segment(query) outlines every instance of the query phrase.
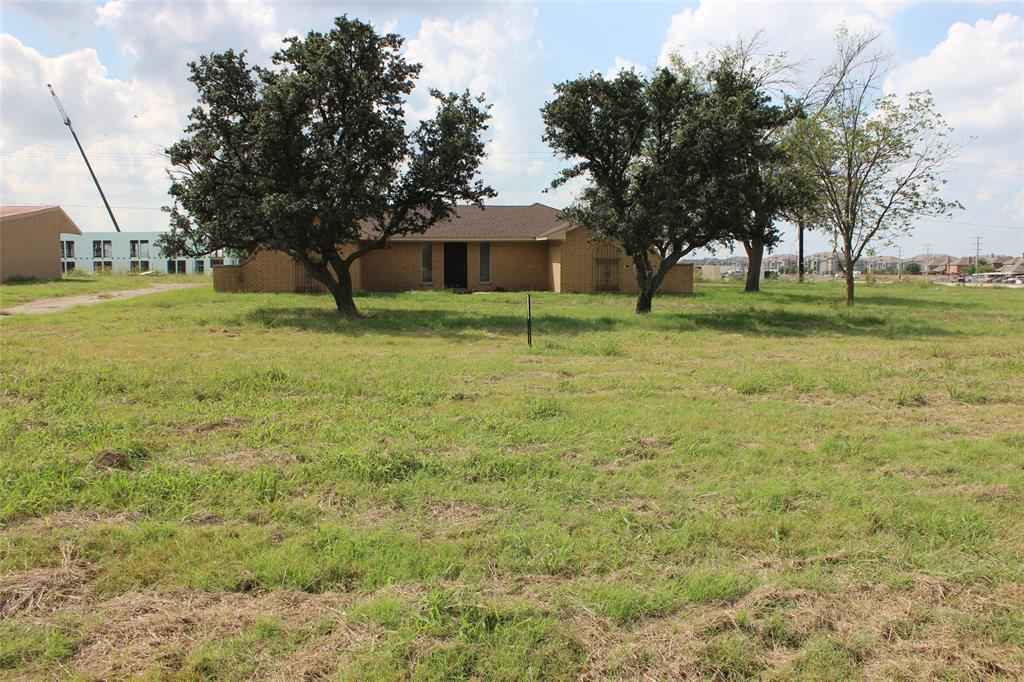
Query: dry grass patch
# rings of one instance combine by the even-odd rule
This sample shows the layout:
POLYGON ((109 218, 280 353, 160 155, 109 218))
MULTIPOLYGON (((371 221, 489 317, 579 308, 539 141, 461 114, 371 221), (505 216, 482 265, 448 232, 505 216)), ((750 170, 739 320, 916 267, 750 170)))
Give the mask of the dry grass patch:
POLYGON ((297 679, 330 675, 352 651, 373 641, 379 635, 373 625, 354 625, 347 622, 343 612, 352 602, 352 597, 335 593, 310 594, 299 592, 282 591, 262 594, 181 592, 177 594, 134 593, 121 596, 89 608, 99 620, 69 664, 76 673, 99 679, 122 679, 159 670, 179 670, 189 656, 206 644, 216 644, 240 635, 263 620, 275 623, 286 633, 311 633, 299 646, 299 650, 281 658, 254 650, 249 651, 254 677, 262 679, 297 679))

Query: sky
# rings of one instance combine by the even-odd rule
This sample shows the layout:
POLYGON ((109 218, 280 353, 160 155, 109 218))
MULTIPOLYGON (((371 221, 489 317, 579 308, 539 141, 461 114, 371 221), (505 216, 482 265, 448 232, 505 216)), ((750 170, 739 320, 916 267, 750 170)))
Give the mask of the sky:
MULTIPOLYGON (((878 245, 877 252, 972 254, 979 236, 983 253, 1024 254, 1024 3, 882 1, 850 2, 666 2, 346 2, 183 0, 43 2, 0 2, 0 204, 61 204, 85 232, 112 229, 95 188, 45 86, 52 82, 67 110, 124 230, 156 230, 166 227, 167 179, 162 151, 180 137, 196 95, 187 78, 187 64, 200 55, 229 48, 248 50, 253 62, 266 64, 284 36, 329 30, 334 17, 343 13, 404 36, 406 57, 423 65, 422 76, 406 110, 410 120, 428 113, 428 87, 484 93, 493 110, 482 177, 500 193, 491 203, 568 205, 578 185, 548 191, 551 180, 564 165, 543 143, 539 108, 551 98, 553 84, 595 71, 610 75, 626 67, 646 72, 665 64, 674 51, 689 57, 759 32, 767 49, 801 63, 801 77, 808 78, 830 61, 838 26, 880 31, 880 44, 892 57, 884 89, 897 95, 928 89, 962 146, 958 160, 946 175, 945 197, 965 205, 951 220, 922 220, 895 244, 878 245)), ((830 250, 826 234, 810 234, 807 251, 830 250)), ((795 252, 795 233, 788 226, 777 252, 795 252)))

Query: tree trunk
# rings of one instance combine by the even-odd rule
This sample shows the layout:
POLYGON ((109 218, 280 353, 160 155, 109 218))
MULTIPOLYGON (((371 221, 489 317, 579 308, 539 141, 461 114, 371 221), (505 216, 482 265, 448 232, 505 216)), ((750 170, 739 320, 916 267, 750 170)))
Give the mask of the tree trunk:
POLYGON ((333 282, 328 288, 334 299, 337 307, 338 312, 347 317, 359 317, 360 314, 354 303, 352 283, 350 277, 346 276, 343 282, 333 282))
POLYGON ((764 241, 755 239, 742 242, 748 258, 748 269, 746 275, 745 292, 760 292, 760 286, 761 272, 764 250, 764 241))
POLYGON ((353 298, 353 285, 351 275, 348 269, 348 264, 336 256, 332 258, 328 256, 327 261, 331 263, 329 268, 326 263, 311 260, 307 255, 292 253, 292 256, 301 262, 310 276, 325 286, 334 298, 338 312, 349 317, 359 317, 360 313, 356 307, 353 298))
POLYGON ((797 221, 798 233, 798 281, 803 284, 805 277, 804 254, 804 225, 802 221, 797 221))
POLYGON ((854 306, 854 263, 852 259, 852 246, 849 244, 845 244, 843 253, 845 266, 844 270, 846 290, 846 306, 854 306))
POLYGON ((636 315, 651 313, 652 301, 654 296, 654 292, 653 288, 641 286, 641 288, 638 294, 636 305, 636 315))

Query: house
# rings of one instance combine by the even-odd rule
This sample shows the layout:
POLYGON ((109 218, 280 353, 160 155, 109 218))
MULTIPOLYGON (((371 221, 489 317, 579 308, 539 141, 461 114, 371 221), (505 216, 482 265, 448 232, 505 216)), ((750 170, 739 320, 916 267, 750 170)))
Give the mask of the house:
POLYGON ((15 278, 60 279, 62 271, 57 242, 59 234, 80 235, 82 231, 58 205, 44 206, 0 206, 0 282, 15 278))
POLYGON ((899 266, 899 260, 896 256, 874 255, 863 259, 865 268, 867 272, 880 273, 897 273, 899 266))
POLYGON ((943 254, 920 254, 909 259, 910 262, 918 263, 921 268, 921 273, 927 275, 942 275, 947 274, 950 266, 956 259, 949 255, 943 254))
POLYGON ((201 258, 186 258, 168 257, 154 245, 161 232, 112 232, 64 233, 59 236, 60 267, 62 271, 115 272, 165 272, 169 274, 210 274, 214 265, 237 263, 237 259, 228 257, 221 251, 209 254, 201 258))
MULTIPOLYGON (((434 225, 423 234, 391 238, 386 248, 373 250, 355 262, 350 270, 355 290, 378 291, 435 290, 449 289, 474 291, 527 290, 586 293, 600 291, 635 293, 637 289, 632 262, 616 244, 593 239, 584 229, 569 224, 556 209, 537 203, 527 206, 460 206, 450 220, 434 225)), ((302 265, 283 252, 259 249, 241 264, 214 267, 214 289, 227 292, 320 292, 324 287, 310 276, 302 265)), ((662 292, 693 293, 693 263, 680 263, 672 268, 661 287, 662 292)))
POLYGON ((1021 257, 1010 260, 1004 264, 1002 268, 997 271, 1001 274, 1012 275, 1024 275, 1024 254, 1021 257))
POLYGON ((825 251, 811 254, 805 257, 805 271, 825 275, 833 275, 840 272, 838 258, 834 252, 823 252, 825 251))

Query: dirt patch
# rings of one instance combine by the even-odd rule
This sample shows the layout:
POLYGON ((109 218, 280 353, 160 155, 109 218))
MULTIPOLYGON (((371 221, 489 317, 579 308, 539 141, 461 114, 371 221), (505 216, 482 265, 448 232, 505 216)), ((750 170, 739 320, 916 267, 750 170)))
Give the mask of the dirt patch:
POLYGON ((195 427, 195 431, 200 432, 210 432, 220 430, 234 429, 247 423, 249 420, 235 417, 231 417, 210 422, 205 423, 195 427))
POLYGON ((624 445, 618 449, 617 454, 621 457, 634 460, 642 460, 651 459, 659 455, 668 453, 672 451, 672 442, 656 437, 650 436, 648 437, 636 437, 632 438, 624 445))
POLYGON ((182 283, 176 284, 160 283, 144 288, 97 294, 57 297, 42 299, 5 309, 2 314, 42 314, 59 312, 76 306, 95 304, 111 300, 123 300, 151 294, 181 289, 209 286, 201 283, 182 283))
POLYGON ((89 512, 73 510, 55 512, 45 516, 20 519, 17 523, 0 524, 0 528, 6 528, 23 532, 39 532, 54 529, 68 529, 81 530, 95 525, 133 523, 138 521, 140 517, 138 514, 123 513, 114 514, 97 512, 89 512))
POLYGON ((93 465, 106 471, 125 470, 132 468, 132 457, 127 453, 113 449, 105 449, 96 455, 93 459, 93 465))
POLYGON ((478 504, 471 502, 455 500, 446 500, 431 505, 426 511, 426 517, 436 521, 461 521, 474 519, 480 516, 486 511, 484 507, 478 504))
POLYGON ((196 459, 194 463, 206 466, 217 465, 240 469, 250 469, 266 465, 283 465, 295 463, 299 460, 291 453, 270 452, 243 448, 236 450, 203 456, 196 459))
POLYGON ((1004 484, 994 484, 990 485, 982 484, 965 484, 951 488, 954 492, 974 498, 978 500, 985 501, 1016 500, 1021 499, 1021 495, 1008 485, 1004 484))

